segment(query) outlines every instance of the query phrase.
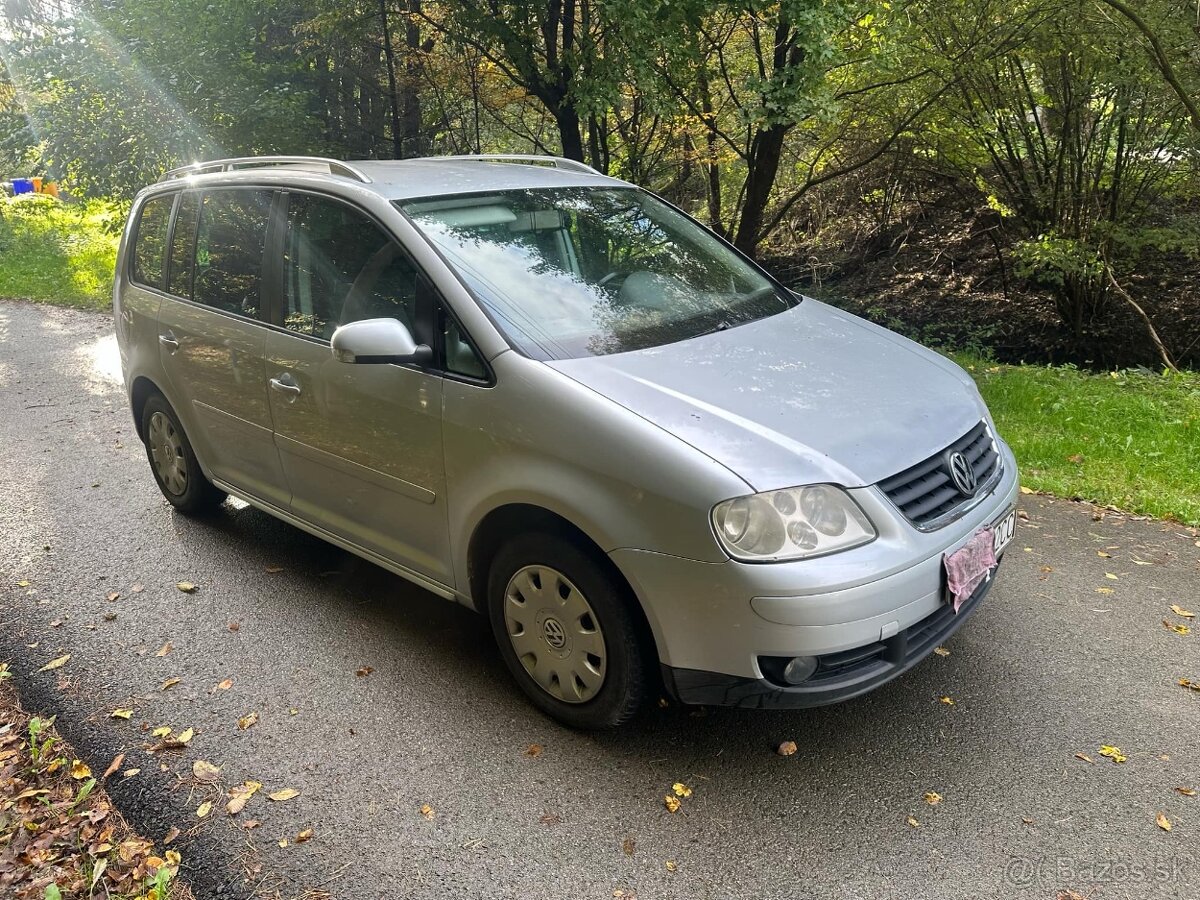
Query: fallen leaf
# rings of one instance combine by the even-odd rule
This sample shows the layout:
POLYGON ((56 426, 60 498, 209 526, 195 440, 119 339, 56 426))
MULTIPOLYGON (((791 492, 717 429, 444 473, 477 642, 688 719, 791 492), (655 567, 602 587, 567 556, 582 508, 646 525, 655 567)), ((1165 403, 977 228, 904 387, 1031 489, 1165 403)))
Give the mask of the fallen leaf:
POLYGON ((1172 828, 1172 824, 1168 818, 1164 813, 1159 812, 1156 817, 1156 824, 1163 830, 1169 832, 1172 828))
POLYGON ((101 782, 105 781, 108 777, 118 770, 123 763, 125 757, 125 753, 119 753, 112 761, 105 771, 101 778, 101 782))
POLYGON ((1105 572, 1106 579, 1113 580, 1119 580, 1118 576, 1112 573, 1105 572))
POLYGON ((1136 565, 1143 566, 1149 566, 1154 564, 1152 562, 1139 560, 1135 559, 1131 561, 1136 565))
POLYGON ((163 844, 168 845, 178 838, 180 831, 177 827, 172 827, 166 834, 163 839, 163 844))
POLYGON ((250 712, 252 713, 239 718, 237 723, 240 730, 245 730, 255 725, 258 721, 258 716, 257 712, 250 712))
POLYGON ((261 783, 248 780, 242 784, 234 786, 228 793, 230 799, 226 807, 227 811, 230 815, 235 815, 241 811, 252 796, 262 787, 261 783))
POLYGON ((133 777, 140 773, 141 769, 139 768, 132 768, 125 770, 122 774, 122 778, 127 779, 133 777))
POLYGON ((941 703, 951 706, 955 705, 955 701, 951 697, 947 696, 943 696, 939 698, 941 703))
POLYGON ((196 811, 196 816, 199 818, 206 818, 211 811, 213 804, 211 801, 203 801, 196 811))
POLYGON ((194 593, 197 589, 196 584, 186 581, 181 581, 176 584, 179 591, 188 594, 194 593))
POLYGON ((240 632, 240 621, 232 621, 228 623, 228 630, 231 632, 240 632))
POLYGON ((313 829, 304 829, 297 834, 295 841, 297 844, 306 842, 312 839, 314 835, 313 829))
POLYGON ((125 708, 119 708, 113 710, 109 717, 122 719, 129 720, 133 714, 133 710, 125 708))
POLYGON ((1043 565, 1038 568, 1043 573, 1051 573, 1054 571, 1053 567, 1047 565, 1043 565))
POLYGON ((931 806, 935 806, 941 803, 943 798, 939 793, 930 791, 924 794, 924 801, 931 806))
POLYGON ((113 602, 120 598, 121 594, 116 591, 114 591, 107 594, 106 598, 109 602, 113 602))
POLYGON ((24 588, 30 586, 30 582, 27 580, 21 580, 17 582, 17 586, 24 588))
POLYGON ((1086 754, 1080 752, 1075 754, 1075 758, 1076 758, 1089 763, 1090 764, 1094 764, 1094 760, 1086 754))
POLYGON ((1022 823, 1029 826, 1035 825, 1037 823, 1034 819, 1026 817, 1022 817, 1022 823))
POLYGON ((1114 593, 1113 589, 1105 587, 1099 587, 1101 588, 1096 588, 1096 592, 1107 595, 1114 593))
POLYGON ((946 657, 951 655, 951 651, 944 647, 940 646, 935 648, 933 652, 937 655, 941 657, 946 657))
POLYGON ((1073 890, 1068 889, 1066 890, 1061 890, 1056 893, 1055 900, 1087 900, 1087 898, 1073 890))
POLYGON ((151 733, 153 737, 164 737, 170 734, 172 729, 168 726, 163 725, 155 728, 151 733))
POLYGON ((275 565, 269 565, 265 567, 265 572, 269 574, 277 574, 285 570, 283 567, 275 565))
POLYGON ((1035 493, 1033 490, 1021 484, 1020 489, 1020 494, 1031 494, 1035 493))
POLYGON ((164 657, 173 649, 173 645, 168 640, 155 654, 156 657, 164 657))
POLYGON ((76 780, 83 780, 89 778, 92 774, 90 767, 85 763, 78 759, 74 759, 72 763, 70 773, 72 778, 76 780))
POLYGON ((1029 516, 1027 512, 1023 510, 1017 510, 1017 517, 1024 521, 1029 521, 1029 516))
POLYGON ((1193 682, 1185 678, 1180 678, 1177 683, 1180 686, 1190 690, 1200 692, 1200 682, 1193 682))
POLYGON ((279 802, 287 801, 299 796, 300 791, 290 788, 285 788, 268 794, 268 798, 272 801, 279 802))
POLYGON ((1176 604, 1172 604, 1169 609, 1177 615, 1186 618, 1194 618, 1195 614, 1192 612, 1187 610, 1176 604))
POLYGON ((251 819, 243 822, 242 827, 248 830, 260 827, 262 823, 257 820, 251 819))
POLYGON ((160 690, 166 691, 181 682, 179 677, 173 677, 164 681, 160 686, 160 690))
POLYGON ((58 669, 67 663, 71 657, 69 653, 52 660, 37 671, 42 672, 58 669))
POLYGON ((54 628, 60 627, 63 623, 62 619, 53 620, 49 623, 51 627, 56 627, 54 628))
POLYGON ((139 583, 134 583, 131 588, 131 592, 135 593, 139 593, 144 590, 144 586, 139 583))
POLYGON ((677 871, 677 864, 671 860, 667 860, 665 863, 666 870, 672 873, 677 871))
POLYGON ((278 840, 277 845, 281 848, 286 848, 289 843, 288 839, 285 837, 278 840))
POLYGON ((632 837, 626 837, 622 843, 622 851, 627 856, 633 856, 636 850, 636 840, 632 837))
POLYGON ((432 820, 436 817, 436 812, 433 807, 426 803, 421 806, 419 812, 427 820, 432 820))
POLYGON ((108 622, 113 622, 118 618, 117 613, 113 612, 105 612, 102 617, 103 621, 108 622))
POLYGON ((664 805, 669 812, 673 814, 678 812, 681 806, 681 802, 677 797, 670 795, 666 795, 664 798, 664 805))
POLYGON ((1167 629, 1177 634, 1184 635, 1190 634, 1191 628, 1187 625, 1173 623, 1166 619, 1161 622, 1167 629))
POLYGON ((220 768, 204 760, 195 760, 192 767, 193 775, 197 781, 207 784, 215 783, 219 779, 220 768))
POLYGON ((1181 795, 1189 797, 1196 796, 1197 792, 1195 789, 1184 787, 1177 787, 1173 789, 1181 795))
POLYGON ((1084 458, 1082 454, 1077 453, 1067 457, 1067 460, 1070 462, 1078 465, 1083 463, 1084 458))
POLYGON ((548 825, 559 824, 561 821, 561 817, 552 813, 544 813, 539 820, 541 824, 548 825))
POLYGON ((678 782, 673 784, 672 788, 676 796, 684 798, 691 798, 693 791, 686 785, 678 782))
POLYGON ((530 757, 535 758, 541 755, 544 749, 542 745, 538 743, 530 743, 524 752, 525 755, 530 757))
POLYGON ((916 828, 920 827, 920 822, 913 817, 909 816, 906 821, 910 827, 916 828))
POLYGON ((367 677, 374 671, 373 666, 365 665, 356 670, 356 676, 361 677, 367 677))
POLYGON ((795 754, 798 748, 795 742, 790 740, 785 740, 779 744, 776 753, 781 756, 789 756, 795 754))
POLYGON ((234 682, 230 679, 224 679, 213 687, 212 692, 223 691, 230 689, 234 682))
POLYGON ((1101 550, 1097 550, 1097 555, 1102 558, 1111 558, 1111 554, 1101 550))
POLYGON ((190 742, 194 735, 194 732, 192 728, 188 728, 174 738, 179 744, 184 745, 190 742))
POLYGON ((1128 757, 1122 753, 1119 747, 1108 745, 1102 745, 1099 750, 1100 755, 1110 758, 1116 763, 1124 763, 1128 757))

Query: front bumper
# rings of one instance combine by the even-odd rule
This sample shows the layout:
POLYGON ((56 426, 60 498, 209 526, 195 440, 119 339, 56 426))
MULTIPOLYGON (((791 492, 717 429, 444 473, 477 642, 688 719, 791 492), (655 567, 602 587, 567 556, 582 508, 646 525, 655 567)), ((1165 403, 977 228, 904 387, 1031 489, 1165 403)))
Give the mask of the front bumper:
MULTIPOLYGON (((633 549, 612 550, 610 556, 637 593, 653 632, 667 684, 684 703, 805 706, 840 701, 870 689, 908 669, 958 628, 969 613, 945 619, 943 555, 959 548, 981 527, 991 524, 1015 505, 1019 489, 1015 459, 1007 446, 1000 442, 1004 473, 992 492, 962 518, 934 532, 919 532, 906 522, 876 487, 850 491, 877 527, 878 537, 872 544, 817 559, 784 563, 704 562, 633 549), (760 657, 816 656, 823 662, 825 692, 789 687, 763 673, 760 657), (766 689, 777 695, 774 700, 760 699, 766 689)), ((968 602, 971 610, 983 599, 986 588, 968 602)))
POLYGON ((762 678, 753 678, 662 666, 662 675, 668 692, 684 704, 782 709, 815 707, 848 700, 868 692, 897 677, 916 665, 958 630, 986 596, 995 580, 994 572, 955 613, 949 604, 944 604, 924 619, 884 640, 847 651, 818 656, 818 669, 811 678, 800 685, 784 686, 762 678))

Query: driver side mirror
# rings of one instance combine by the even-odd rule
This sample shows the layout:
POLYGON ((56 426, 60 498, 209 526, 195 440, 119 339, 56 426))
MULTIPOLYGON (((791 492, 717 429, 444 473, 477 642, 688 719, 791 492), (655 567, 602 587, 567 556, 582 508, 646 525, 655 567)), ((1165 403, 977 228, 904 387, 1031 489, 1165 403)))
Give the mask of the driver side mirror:
POLYGON ((355 364, 415 364, 425 366, 433 363, 433 350, 427 345, 417 344, 406 326, 395 318, 377 318, 351 322, 337 328, 332 336, 331 347, 334 356, 339 362, 355 364))

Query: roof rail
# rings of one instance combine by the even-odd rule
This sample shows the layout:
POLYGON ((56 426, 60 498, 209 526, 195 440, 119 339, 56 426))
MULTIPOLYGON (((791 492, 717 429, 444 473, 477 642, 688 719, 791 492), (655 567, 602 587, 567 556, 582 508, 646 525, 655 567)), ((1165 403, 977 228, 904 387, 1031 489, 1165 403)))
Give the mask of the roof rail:
POLYGON ((367 184, 371 179, 355 167, 341 161, 321 157, 299 156, 260 156, 229 158, 195 163, 167 171, 165 178, 172 179, 212 172, 230 172, 240 169, 262 168, 276 166, 289 166, 326 165, 330 173, 346 176, 367 184))
POLYGON ((566 158, 546 155, 526 154, 470 154, 433 157, 428 158, 434 160, 465 160, 489 162, 504 162, 531 165, 549 165, 564 170, 594 175, 603 175, 599 171, 582 162, 566 158))

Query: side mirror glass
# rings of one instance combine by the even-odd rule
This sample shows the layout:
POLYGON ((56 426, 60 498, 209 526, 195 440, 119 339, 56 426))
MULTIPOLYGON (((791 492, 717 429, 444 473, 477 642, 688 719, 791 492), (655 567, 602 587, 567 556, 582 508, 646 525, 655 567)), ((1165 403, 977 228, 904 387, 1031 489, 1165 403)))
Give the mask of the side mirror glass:
POLYGON ((433 351, 429 346, 416 343, 406 326, 394 318, 379 318, 356 321, 338 327, 332 336, 331 345, 333 354, 338 361, 353 364, 407 364, 430 365, 433 360, 433 351))

